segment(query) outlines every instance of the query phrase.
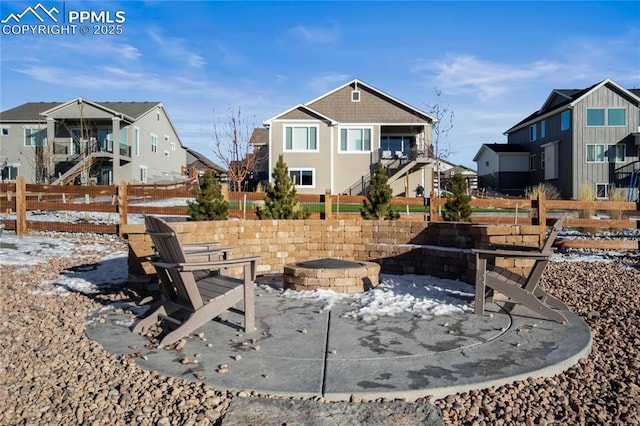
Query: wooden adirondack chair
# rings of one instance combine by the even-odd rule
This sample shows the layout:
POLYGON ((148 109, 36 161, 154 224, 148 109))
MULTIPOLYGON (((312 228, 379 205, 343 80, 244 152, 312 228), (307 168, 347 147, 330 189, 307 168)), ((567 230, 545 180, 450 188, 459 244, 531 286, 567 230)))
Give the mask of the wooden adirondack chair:
POLYGON ((494 289, 513 300, 547 317, 560 323, 566 323, 568 319, 560 312, 552 309, 552 307, 568 311, 568 306, 560 300, 548 294, 539 286, 539 282, 553 252, 552 246, 559 232, 563 226, 566 216, 563 216, 555 222, 541 250, 528 247, 508 246, 492 249, 472 249, 476 256, 475 303, 475 314, 484 315, 486 301, 492 301, 494 289), (530 259, 536 261, 527 276, 520 275, 499 267, 495 267, 495 258, 509 258, 530 259))
POLYGON ((164 336, 160 342, 161 347, 175 342, 227 310, 242 314, 244 318, 244 331, 249 332, 254 330, 254 282, 256 275, 256 263, 259 257, 248 257, 232 259, 220 258, 220 251, 214 249, 212 256, 217 259, 201 261, 189 259, 194 254, 199 257, 210 256, 207 251, 197 250, 186 253, 173 228, 166 222, 158 217, 146 216, 145 221, 149 226, 148 230, 158 254, 158 258, 152 262, 158 272, 163 292, 162 300, 156 306, 151 308, 151 313, 139 321, 132 330, 138 333, 162 319, 179 326, 164 336), (224 274, 229 269, 243 267, 243 278, 235 278, 224 274), (236 307, 240 302, 244 302, 241 310, 236 307))

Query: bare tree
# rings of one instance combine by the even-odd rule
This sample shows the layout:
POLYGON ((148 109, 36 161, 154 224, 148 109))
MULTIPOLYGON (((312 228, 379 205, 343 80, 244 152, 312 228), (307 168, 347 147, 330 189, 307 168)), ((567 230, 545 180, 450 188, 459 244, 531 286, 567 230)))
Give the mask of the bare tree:
POLYGON ((255 126, 255 116, 251 122, 247 118, 243 116, 240 107, 236 109, 229 106, 227 115, 223 117, 218 117, 214 123, 214 153, 228 171, 230 181, 233 182, 232 186, 234 191, 240 191, 243 183, 256 169, 257 164, 262 160, 263 150, 257 150, 250 141, 253 130, 255 126))
POLYGON ((429 114, 435 118, 436 122, 433 126, 433 144, 435 148, 434 156, 435 160, 435 168, 437 195, 440 196, 441 190, 441 180, 440 159, 446 160, 452 152, 451 147, 448 143, 446 147, 440 147, 441 137, 445 139, 453 127, 454 112, 450 108, 449 104, 443 104, 441 99, 442 95, 442 91, 436 88, 435 91, 437 102, 432 105, 427 105, 429 114))

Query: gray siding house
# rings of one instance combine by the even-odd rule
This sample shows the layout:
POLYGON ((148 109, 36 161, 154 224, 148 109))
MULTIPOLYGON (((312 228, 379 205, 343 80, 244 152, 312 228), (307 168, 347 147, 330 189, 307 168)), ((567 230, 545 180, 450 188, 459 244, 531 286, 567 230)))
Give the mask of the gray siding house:
POLYGON ((22 175, 28 183, 78 184, 110 184, 122 181, 133 183, 150 183, 184 179, 183 170, 186 165, 186 152, 164 107, 161 102, 95 102, 81 98, 77 98, 65 103, 30 102, 0 113, 0 164, 3 180, 12 180, 22 175))
MULTIPOLYGON (((518 190, 544 182, 552 185, 558 189, 563 199, 577 199, 580 184, 590 185, 598 199, 608 199, 611 188, 623 188, 629 200, 638 200, 638 174, 640 170, 640 89, 626 89, 611 80, 607 79, 585 89, 553 90, 540 109, 527 117, 505 132, 508 138, 507 146, 500 148, 499 152, 512 154, 527 152, 529 164, 521 170, 526 173, 526 180, 510 186, 520 186, 518 190)), ((476 157, 480 179, 486 183, 486 174, 482 167, 489 151, 497 151, 495 145, 482 146, 476 157)), ((509 184, 500 181, 495 189, 500 190, 509 184)), ((505 171, 501 167, 497 173, 505 171)))
POLYGON ((368 186, 372 170, 381 161, 387 169, 394 195, 416 196, 419 187, 426 189, 427 193, 431 190, 433 177, 432 129, 435 119, 427 114, 359 80, 353 80, 309 102, 295 106, 264 122, 264 126, 269 129, 269 170, 273 169, 279 155, 283 155, 299 193, 323 194, 328 188, 333 194, 364 194, 368 186))

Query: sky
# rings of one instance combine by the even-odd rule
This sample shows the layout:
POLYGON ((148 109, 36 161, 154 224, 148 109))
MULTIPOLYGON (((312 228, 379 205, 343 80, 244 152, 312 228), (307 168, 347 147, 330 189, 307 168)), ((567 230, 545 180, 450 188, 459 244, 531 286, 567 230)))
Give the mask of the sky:
MULTIPOLYGON (((230 108, 237 109, 255 126, 295 106, 312 100, 356 78, 404 102, 429 113, 435 105, 454 114, 451 123, 447 113, 442 122, 454 126, 440 137, 439 146, 450 162, 476 168, 473 158, 483 143, 507 142, 503 132, 542 106, 553 89, 583 89, 608 78, 627 88, 640 88, 640 1, 497 1, 328 2, 146 1, 41 1, 45 9, 57 8, 64 25, 75 25, 75 34, 33 34, 20 25, 40 24, 32 14, 23 15, 17 27, 14 20, 0 25, 0 111, 9 109, 30 101, 65 102, 80 96, 95 101, 162 101, 183 144, 214 160, 214 123, 224 122, 230 108), (89 19, 80 23, 80 12, 88 12, 89 19), (96 35, 95 30, 115 33, 96 35)), ((0 21, 37 5, 38 1, 1 1, 0 21)), ((54 22, 44 16, 48 31, 54 22)))

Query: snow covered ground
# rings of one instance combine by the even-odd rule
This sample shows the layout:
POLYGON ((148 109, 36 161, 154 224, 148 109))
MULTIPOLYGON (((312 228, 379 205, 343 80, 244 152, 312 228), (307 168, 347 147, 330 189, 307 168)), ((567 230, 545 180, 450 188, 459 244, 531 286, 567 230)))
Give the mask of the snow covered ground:
MULTIPOLYGON (((45 294, 54 297, 64 297, 74 292, 89 294, 98 293, 124 285, 127 281, 127 251, 113 251, 106 245, 94 240, 89 241, 80 237, 63 234, 59 236, 28 236, 18 237, 6 231, 0 238, 0 265, 20 265, 19 271, 29 273, 32 269, 45 267, 50 259, 77 255, 83 252, 101 257, 100 262, 65 271, 55 279, 39 282, 32 294, 45 294)), ((284 291, 282 297, 320 301, 324 309, 330 309, 336 303, 348 303, 353 309, 346 314, 352 317, 368 321, 387 316, 392 316, 400 312, 410 312, 422 319, 459 312, 471 312, 473 303, 473 286, 463 282, 427 276, 381 274, 381 285, 368 292, 347 295, 325 290, 307 291, 284 291)), ((630 255, 616 252, 586 253, 577 251, 570 254, 556 254, 551 260, 558 262, 593 261, 607 262, 616 257, 630 255)))

